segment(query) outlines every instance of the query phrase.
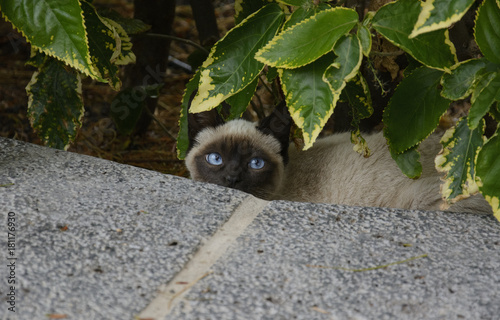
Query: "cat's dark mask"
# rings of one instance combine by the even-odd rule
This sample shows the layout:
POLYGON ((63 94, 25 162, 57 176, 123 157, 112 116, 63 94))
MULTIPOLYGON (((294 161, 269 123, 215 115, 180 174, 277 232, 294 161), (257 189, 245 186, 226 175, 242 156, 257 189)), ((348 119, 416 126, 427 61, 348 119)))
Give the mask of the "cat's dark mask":
POLYGON ((193 179, 217 184, 238 189, 255 195, 262 198, 267 198, 275 192, 280 186, 283 175, 284 166, 288 160, 289 135, 291 124, 291 119, 283 103, 269 116, 257 124, 244 120, 235 120, 225 123, 215 109, 207 112, 188 115, 189 133, 190 144, 186 159, 186 164, 193 179))

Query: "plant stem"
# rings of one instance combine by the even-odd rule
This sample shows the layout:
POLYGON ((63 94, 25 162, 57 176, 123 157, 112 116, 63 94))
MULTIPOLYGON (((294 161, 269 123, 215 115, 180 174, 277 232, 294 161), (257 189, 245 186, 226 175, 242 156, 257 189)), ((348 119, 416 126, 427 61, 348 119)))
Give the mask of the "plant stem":
POLYGON ((193 41, 169 35, 153 33, 146 33, 141 35, 142 36, 153 37, 167 39, 185 43, 189 45, 193 46, 199 49, 208 54, 210 53, 207 49, 193 41))
POLYGON ((389 52, 385 52, 375 51, 372 50, 370 53, 370 55, 387 56, 396 56, 404 54, 405 52, 401 50, 389 52))

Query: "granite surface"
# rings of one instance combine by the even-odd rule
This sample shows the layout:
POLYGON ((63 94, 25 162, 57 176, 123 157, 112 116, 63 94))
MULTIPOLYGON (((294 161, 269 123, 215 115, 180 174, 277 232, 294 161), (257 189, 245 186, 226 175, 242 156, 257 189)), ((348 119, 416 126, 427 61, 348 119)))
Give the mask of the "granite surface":
POLYGON ((147 310, 154 300, 161 310, 152 318, 158 319, 500 319, 500 224, 492 216, 456 213, 430 212, 286 202, 260 202, 241 192, 90 157, 0 138, 0 235, 0 293, 3 301, 0 306, 0 319, 48 319, 60 317, 67 319, 151 319, 147 310), (202 252, 209 258, 213 244, 221 243, 221 249, 210 264, 204 264, 202 252), (180 278, 190 267, 201 265, 190 277, 196 281, 183 282, 180 278), (245 223, 238 226, 238 221, 246 211, 250 214, 245 223), (162 292, 170 295, 170 300, 162 300, 162 292), (224 229, 233 236, 224 238, 224 229))

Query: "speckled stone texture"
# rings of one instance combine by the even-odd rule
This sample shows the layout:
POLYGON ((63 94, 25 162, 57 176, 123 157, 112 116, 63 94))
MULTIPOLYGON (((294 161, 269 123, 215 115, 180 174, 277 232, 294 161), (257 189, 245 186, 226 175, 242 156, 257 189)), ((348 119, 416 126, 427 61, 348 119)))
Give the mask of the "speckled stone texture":
POLYGON ((173 311, 168 319, 386 319, 500 319, 500 226, 492 216, 448 213, 408 211, 373 208, 357 208, 305 203, 275 202, 264 211, 237 241, 232 251, 218 261, 212 269, 213 273, 200 281, 173 311))
POLYGON ((46 314, 65 314, 70 319, 130 319, 149 303, 160 284, 165 283, 181 269, 204 240, 212 235, 247 195, 235 191, 194 183, 188 180, 99 159, 18 142, 0 138, 0 186, 0 229, 1 293, 0 319, 46 319, 46 314), (7 212, 14 212, 16 220, 16 314, 9 312, 4 301, 7 293, 7 212))
MULTIPOLYGON (((405 319, 500 319, 500 224, 492 216, 454 213, 411 211, 377 208, 363 208, 279 201, 269 203, 231 244, 219 260, 195 283, 186 283, 183 298, 165 312, 163 319, 405 319)), ((0 138, 0 296, 0 319, 47 319, 47 314, 66 315, 68 319, 133 319, 155 299, 157 292, 178 274, 197 252, 243 205, 248 195, 237 191, 94 158, 0 138), (15 214, 16 314, 8 311, 7 297, 8 255, 7 217, 10 211, 15 214)))

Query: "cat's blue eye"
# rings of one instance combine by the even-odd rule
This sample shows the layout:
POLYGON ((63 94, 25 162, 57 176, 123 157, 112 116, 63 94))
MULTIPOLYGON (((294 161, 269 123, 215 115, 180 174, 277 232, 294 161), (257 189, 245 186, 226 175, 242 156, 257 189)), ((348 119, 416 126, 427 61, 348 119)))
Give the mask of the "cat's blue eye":
POLYGON ((222 165, 223 162, 222 157, 219 153, 214 152, 206 155, 206 160, 209 164, 218 166, 222 165))
POLYGON ((249 163, 249 167, 253 169, 262 169, 264 167, 265 163, 265 162, 262 158, 258 157, 255 157, 251 159, 249 163))

